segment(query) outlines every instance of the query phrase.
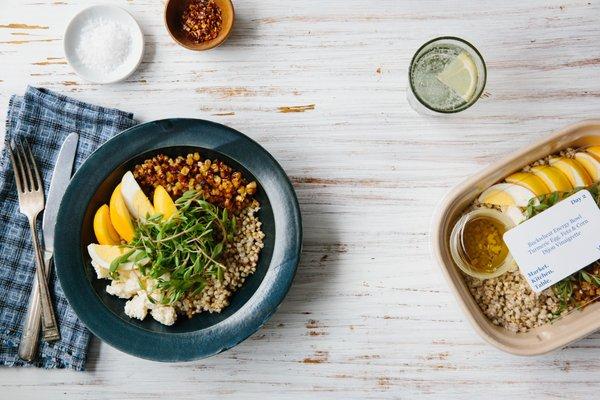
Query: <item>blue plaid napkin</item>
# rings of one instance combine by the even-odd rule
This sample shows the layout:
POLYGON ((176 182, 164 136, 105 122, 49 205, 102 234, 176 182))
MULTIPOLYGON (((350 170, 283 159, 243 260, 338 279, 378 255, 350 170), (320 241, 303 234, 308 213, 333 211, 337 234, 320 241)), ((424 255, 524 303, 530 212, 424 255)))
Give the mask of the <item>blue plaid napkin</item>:
MULTIPOLYGON (((62 339, 51 344, 41 341, 37 361, 31 364, 19 359, 17 352, 33 278, 35 265, 29 227, 25 216, 20 214, 13 174, 6 150, 3 150, 0 162, 0 365, 15 366, 33 365, 46 368, 71 368, 77 370, 84 370, 90 333, 71 309, 56 278, 56 274, 52 273, 51 288, 62 339)), ((14 137, 25 138, 30 144, 39 169, 43 176, 46 193, 49 187, 54 164, 61 145, 67 135, 72 132, 79 133, 79 144, 74 167, 78 168, 95 149, 109 138, 123 130, 134 125, 133 115, 119 110, 90 105, 44 89, 28 87, 23 97, 14 96, 10 99, 6 124, 6 144, 14 137)))

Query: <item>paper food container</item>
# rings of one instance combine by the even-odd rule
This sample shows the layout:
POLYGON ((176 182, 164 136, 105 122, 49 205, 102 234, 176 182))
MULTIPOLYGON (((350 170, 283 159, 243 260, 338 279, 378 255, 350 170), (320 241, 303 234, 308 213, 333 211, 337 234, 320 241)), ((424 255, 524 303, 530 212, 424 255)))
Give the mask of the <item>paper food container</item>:
POLYGON ((551 323, 533 329, 525 333, 514 333, 493 324, 484 314, 469 291, 462 274, 452 260, 449 244, 450 234, 455 223, 464 211, 483 190, 514 172, 518 171, 535 161, 569 147, 577 148, 600 144, 600 120, 589 120, 567 127, 499 161, 455 187, 444 199, 435 213, 431 238, 433 254, 457 300, 471 323, 480 336, 491 344, 504 351, 519 355, 539 355, 559 349, 590 334, 600 328, 600 302, 596 302, 580 310, 575 310, 551 323))

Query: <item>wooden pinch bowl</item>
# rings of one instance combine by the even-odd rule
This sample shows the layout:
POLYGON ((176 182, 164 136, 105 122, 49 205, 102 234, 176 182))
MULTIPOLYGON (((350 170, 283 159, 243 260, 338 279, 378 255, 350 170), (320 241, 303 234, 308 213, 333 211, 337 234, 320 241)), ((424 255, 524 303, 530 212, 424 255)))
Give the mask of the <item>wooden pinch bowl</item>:
POLYGON ((200 43, 195 43, 187 37, 181 26, 181 19, 186 7, 190 0, 168 0, 165 7, 164 18, 166 28, 173 40, 182 46, 190 50, 201 51, 212 49, 222 44, 228 37, 231 33, 235 17, 234 8, 231 0, 213 0, 216 5, 221 9, 222 25, 218 36, 211 40, 200 43))

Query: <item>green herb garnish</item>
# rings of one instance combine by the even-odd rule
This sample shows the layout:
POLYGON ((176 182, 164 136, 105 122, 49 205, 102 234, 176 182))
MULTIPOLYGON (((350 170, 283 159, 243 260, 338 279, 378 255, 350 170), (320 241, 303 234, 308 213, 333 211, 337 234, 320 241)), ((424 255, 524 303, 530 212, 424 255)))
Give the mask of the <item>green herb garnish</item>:
POLYGON ((118 272, 118 268, 121 264, 129 262, 129 258, 133 255, 134 251, 135 250, 131 250, 118 257, 111 262, 109 269, 109 274, 112 279, 118 279, 119 275, 118 272))
POLYGON ((554 192, 552 193, 543 195, 530 199, 527 206, 525 210, 525 215, 527 219, 528 219, 544 211, 557 203, 561 200, 569 195, 561 192, 554 192))
POLYGON ((600 182, 588 187, 578 187, 569 192, 555 192, 543 195, 530 199, 525 210, 526 220, 544 211, 557 203, 581 190, 587 189, 595 200, 600 208, 600 182))
MULTIPOLYGON (((165 294, 161 300, 162 304, 171 304, 179 300, 186 294, 193 295, 200 293, 206 285, 206 280, 210 278, 223 279, 225 267, 220 261, 227 243, 232 240, 236 230, 236 218, 228 215, 227 210, 221 209, 203 199, 202 193, 192 190, 187 192, 175 202, 178 212, 165 221, 161 215, 152 216, 137 223, 133 240, 126 246, 132 250, 112 262, 110 270, 112 276, 118 273, 118 265, 134 261, 142 275, 155 279, 158 283, 157 287, 165 294), (146 259, 150 259, 148 263, 142 263, 146 259), (129 258, 135 253, 133 260, 129 258)), ((152 296, 147 298, 154 303, 152 296)))

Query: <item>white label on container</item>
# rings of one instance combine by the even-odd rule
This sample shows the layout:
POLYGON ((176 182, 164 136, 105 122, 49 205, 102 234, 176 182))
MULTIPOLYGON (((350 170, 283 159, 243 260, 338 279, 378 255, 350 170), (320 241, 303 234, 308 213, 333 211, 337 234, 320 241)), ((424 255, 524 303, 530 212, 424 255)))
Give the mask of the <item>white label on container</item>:
POLYGON ((505 233, 504 240, 517 264, 533 290, 538 293, 558 282, 566 277, 600 259, 600 209, 589 191, 581 190, 505 233))

